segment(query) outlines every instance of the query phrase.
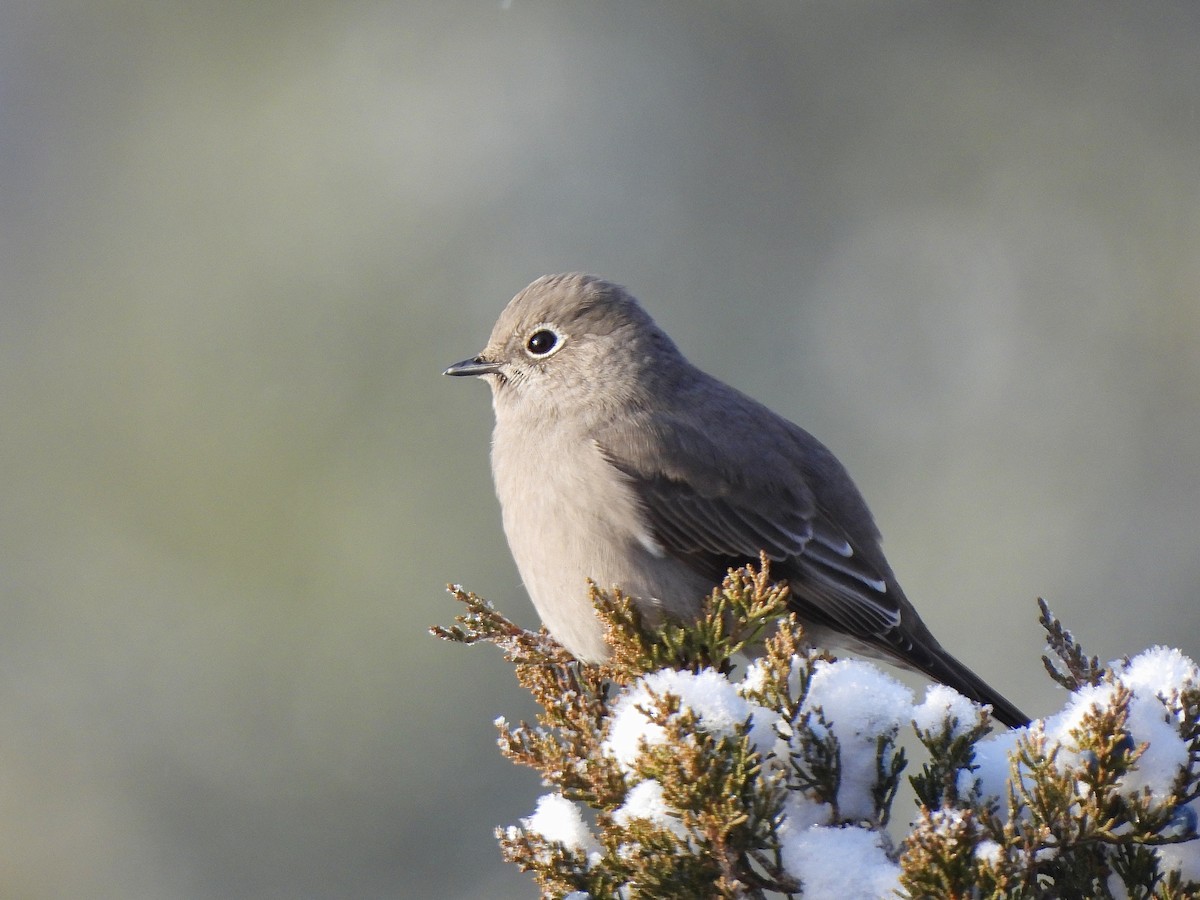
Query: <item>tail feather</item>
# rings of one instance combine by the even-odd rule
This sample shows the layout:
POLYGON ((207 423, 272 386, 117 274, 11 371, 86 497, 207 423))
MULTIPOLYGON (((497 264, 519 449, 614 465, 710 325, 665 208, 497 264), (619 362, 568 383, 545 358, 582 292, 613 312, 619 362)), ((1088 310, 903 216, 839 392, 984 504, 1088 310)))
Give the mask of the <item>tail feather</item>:
POLYGON ((973 700, 991 706, 993 717, 1010 728, 1022 727, 1029 724, 1030 718, 966 666, 946 651, 939 648, 937 652, 932 653, 927 657, 928 665, 921 667, 926 674, 973 700))

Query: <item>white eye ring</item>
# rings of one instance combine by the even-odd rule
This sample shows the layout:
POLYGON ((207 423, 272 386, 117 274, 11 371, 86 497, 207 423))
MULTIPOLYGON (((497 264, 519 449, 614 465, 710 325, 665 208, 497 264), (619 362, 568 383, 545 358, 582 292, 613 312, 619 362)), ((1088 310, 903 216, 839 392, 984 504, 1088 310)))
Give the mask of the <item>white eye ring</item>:
POLYGON ((532 328, 526 340, 524 349, 529 356, 535 359, 544 359, 554 354, 564 345, 566 337, 558 331, 556 327, 548 323, 541 323, 532 328))

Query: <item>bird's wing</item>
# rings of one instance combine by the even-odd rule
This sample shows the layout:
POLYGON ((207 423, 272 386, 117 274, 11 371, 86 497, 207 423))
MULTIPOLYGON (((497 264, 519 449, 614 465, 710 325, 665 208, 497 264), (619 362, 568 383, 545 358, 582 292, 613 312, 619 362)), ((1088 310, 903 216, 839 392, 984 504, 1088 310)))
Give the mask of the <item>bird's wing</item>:
MULTIPOLYGON (((691 417, 655 415, 609 427, 596 441, 601 453, 626 479, 640 502, 646 521, 664 551, 703 565, 718 574, 726 567, 756 557, 761 550, 776 564, 774 571, 790 580, 799 612, 836 629, 874 642, 899 626, 901 599, 896 588, 889 588, 887 565, 873 562, 811 488, 802 460, 805 450, 818 450, 836 464, 821 445, 801 446, 812 437, 776 417, 764 433, 760 418, 753 434, 726 421, 717 427, 729 440, 716 440, 702 429, 716 424, 691 417)), ((835 475, 850 483, 839 466, 835 475)))
POLYGON ((700 493, 688 479, 661 473, 638 472, 610 457, 611 463, 625 475, 640 501, 646 517, 658 540, 668 549, 679 553, 700 554, 722 557, 753 557, 763 550, 772 561, 780 562, 801 555, 813 537, 810 501, 802 494, 778 510, 768 511, 755 504, 747 505, 728 493, 700 493))

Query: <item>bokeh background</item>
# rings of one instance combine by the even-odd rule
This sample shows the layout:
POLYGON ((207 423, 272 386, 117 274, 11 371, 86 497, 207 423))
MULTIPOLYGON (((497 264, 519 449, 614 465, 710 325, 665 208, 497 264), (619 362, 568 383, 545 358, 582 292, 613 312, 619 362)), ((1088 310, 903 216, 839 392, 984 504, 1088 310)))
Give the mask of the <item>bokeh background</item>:
POLYGON ((1034 715, 1055 711, 1063 699, 1042 674, 1034 597, 1044 594, 1091 651, 1107 659, 1163 641, 1200 655, 1200 7, 1193 3, 736 2, 581 0, 243 3, 16 0, 0 7, 0 896, 7 898, 520 898, 534 895, 526 878, 502 865, 490 831, 531 812, 538 783, 497 756, 492 718, 531 712, 495 651, 442 645, 424 632, 455 613, 443 584, 462 581, 529 625, 535 621, 505 548, 486 461, 491 417, 486 386, 441 377, 445 365, 478 351, 507 298, 541 273, 586 268, 629 285, 693 360, 814 431, 842 457, 872 503, 901 581, 942 641, 1034 715))

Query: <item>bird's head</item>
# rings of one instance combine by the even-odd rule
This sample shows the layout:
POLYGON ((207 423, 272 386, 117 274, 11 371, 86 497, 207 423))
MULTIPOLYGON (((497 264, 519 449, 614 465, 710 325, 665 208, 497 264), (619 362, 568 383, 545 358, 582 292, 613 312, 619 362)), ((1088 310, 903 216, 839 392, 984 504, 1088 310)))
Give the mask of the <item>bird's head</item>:
POLYGON ((481 376, 491 384, 497 416, 516 406, 528 414, 555 418, 565 414, 587 418, 592 411, 601 415, 616 404, 636 404, 652 384, 660 384, 665 376, 680 369, 675 360, 683 360, 672 342, 624 288, 595 276, 575 273, 540 277, 513 298, 498 319, 485 349, 478 355, 449 367, 445 374, 481 376))

